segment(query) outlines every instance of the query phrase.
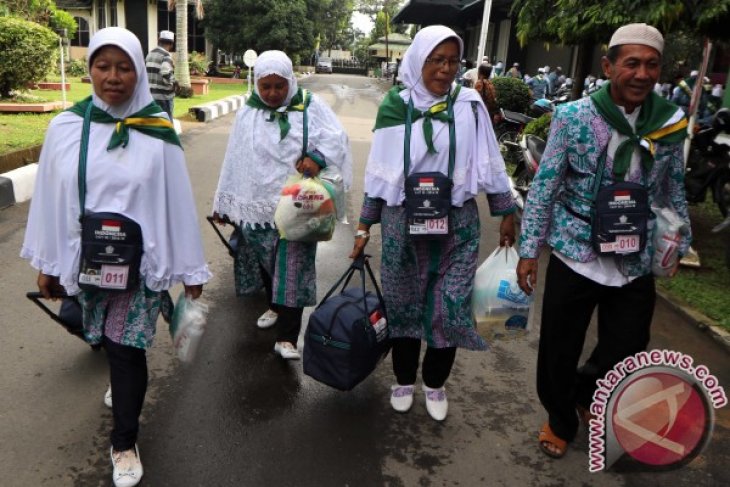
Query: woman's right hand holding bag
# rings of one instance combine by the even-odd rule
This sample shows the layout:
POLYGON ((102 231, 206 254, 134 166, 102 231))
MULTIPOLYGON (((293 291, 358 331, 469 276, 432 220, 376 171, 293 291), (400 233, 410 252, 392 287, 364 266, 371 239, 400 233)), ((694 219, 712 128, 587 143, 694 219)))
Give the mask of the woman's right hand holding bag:
POLYGON ((357 257, 362 254, 369 240, 370 235, 369 232, 369 228, 365 228, 361 226, 359 226, 355 236, 353 249, 349 257, 352 259, 358 258, 357 257))

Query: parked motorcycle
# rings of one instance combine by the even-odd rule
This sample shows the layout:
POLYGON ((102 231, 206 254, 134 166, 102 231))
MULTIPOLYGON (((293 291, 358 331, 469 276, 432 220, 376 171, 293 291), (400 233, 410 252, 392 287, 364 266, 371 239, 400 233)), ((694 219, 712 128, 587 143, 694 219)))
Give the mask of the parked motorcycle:
POLYGON ((519 150, 517 146, 520 136, 524 128, 534 118, 524 114, 503 109, 500 109, 501 115, 501 120, 494 128, 502 155, 506 162, 515 162, 519 150))
POLYGON ((531 185, 536 173, 546 145, 545 141, 538 137, 530 134, 522 136, 519 145, 521 152, 521 156, 518 161, 512 176, 515 189, 525 201, 531 185))
POLYGON ((712 125, 699 131, 693 139, 685 175, 685 186, 687 202, 698 203, 705 201, 707 190, 711 192, 714 201, 718 206, 723 216, 727 218, 730 207, 730 145, 716 141, 717 136, 722 133, 730 133, 730 110, 723 108, 717 112, 713 118, 712 125))

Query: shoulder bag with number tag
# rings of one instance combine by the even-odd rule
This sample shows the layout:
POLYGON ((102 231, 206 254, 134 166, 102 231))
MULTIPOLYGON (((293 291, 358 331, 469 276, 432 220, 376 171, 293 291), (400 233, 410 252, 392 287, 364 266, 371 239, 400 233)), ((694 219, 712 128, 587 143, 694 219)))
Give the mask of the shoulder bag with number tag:
POLYGON ((447 96, 447 111, 449 118, 449 158, 448 175, 438 172, 422 172, 409 174, 410 162, 410 148, 413 102, 409 99, 405 128, 404 153, 405 202, 407 221, 407 234, 411 239, 424 240, 444 239, 449 235, 450 231, 448 216, 451 205, 452 182, 455 160, 455 132, 453 112, 453 101, 458 94, 458 86, 454 93, 447 96))
POLYGON ((647 239, 648 220, 651 214, 648 202, 648 191, 643 185, 625 181, 617 182, 604 188, 599 189, 605 162, 605 153, 601 158, 594 186, 594 209, 592 223, 592 244, 595 251, 600 255, 625 255, 642 251, 645 247, 647 239))
POLYGON ((120 214, 114 213, 91 213, 85 211, 86 181, 86 169, 90 124, 90 118, 92 105, 90 102, 84 118, 79 159, 78 178, 81 230, 81 251, 78 281, 79 287, 86 291, 129 291, 137 288, 139 284, 139 270, 143 249, 142 230, 138 223, 120 214))

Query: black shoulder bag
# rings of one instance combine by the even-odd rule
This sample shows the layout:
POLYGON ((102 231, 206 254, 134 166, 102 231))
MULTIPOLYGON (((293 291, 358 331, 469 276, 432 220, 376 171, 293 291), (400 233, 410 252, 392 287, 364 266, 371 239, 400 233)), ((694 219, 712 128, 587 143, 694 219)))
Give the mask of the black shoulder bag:
POLYGON ((405 127, 404 150, 405 204, 407 220, 407 234, 411 239, 424 240, 445 239, 450 233, 448 215, 451 205, 451 199, 453 184, 453 175, 455 163, 455 128, 453 112, 453 101, 458 95, 460 87, 457 87, 453 94, 447 96, 447 111, 449 119, 449 154, 448 175, 438 172, 422 172, 409 174, 410 166, 410 148, 413 102, 409 99, 405 127))
POLYGON ((651 213, 648 201, 648 191, 643 185, 631 182, 621 181, 600 189, 600 186, 606 158, 605 152, 600 159, 593 190, 592 246, 599 255, 622 255, 631 254, 642 251, 646 245, 648 229, 648 223, 651 213))
POLYGON ((136 289, 139 284, 139 271, 143 248, 142 230, 138 223, 120 214, 114 213, 90 213, 85 211, 86 182, 86 170, 92 105, 90 102, 84 117, 80 148, 78 172, 78 180, 81 232, 81 250, 78 280, 79 287, 86 291, 113 291, 122 292, 136 289))

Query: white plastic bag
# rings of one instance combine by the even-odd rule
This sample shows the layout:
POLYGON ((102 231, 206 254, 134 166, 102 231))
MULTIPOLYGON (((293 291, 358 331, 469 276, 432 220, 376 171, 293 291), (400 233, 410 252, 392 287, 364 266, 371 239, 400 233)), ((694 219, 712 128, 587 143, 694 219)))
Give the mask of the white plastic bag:
POLYGON ((191 362, 194 358, 204 332, 207 320, 208 306, 200 301, 187 298, 184 289, 180 294, 174 308, 172 319, 169 328, 175 351, 178 358, 183 362, 191 362))
POLYGON ((528 330, 528 318, 533 297, 526 295, 518 286, 516 269, 519 258, 516 250, 512 247, 505 246, 496 248, 478 269, 476 273, 472 297, 472 308, 477 325, 478 333, 488 340, 507 338, 512 338, 524 335, 528 330))
POLYGON ((655 277, 667 277, 676 265, 678 258, 678 249, 681 236, 687 229, 686 223, 682 220, 672 208, 668 207, 659 208, 653 206, 652 210, 656 217, 656 224, 653 235, 653 240, 654 252, 652 260, 652 271, 655 277))
POLYGON ((342 223, 347 224, 347 202, 345 192, 344 180, 340 170, 337 166, 330 165, 321 170, 318 177, 325 183, 329 183, 331 187, 336 211, 336 219, 342 223))
POLYGON ((318 178, 304 177, 298 174, 289 178, 283 189, 274 216, 275 223, 281 237, 285 240, 307 242, 327 241, 331 239, 336 223, 336 212, 332 187, 318 178))

